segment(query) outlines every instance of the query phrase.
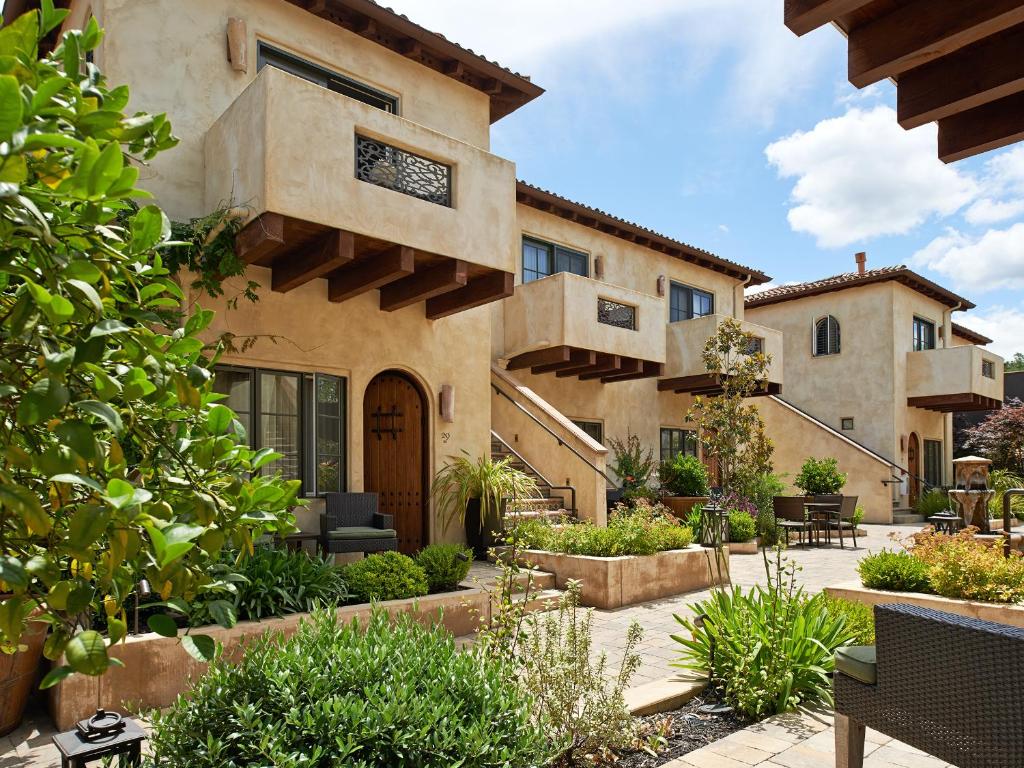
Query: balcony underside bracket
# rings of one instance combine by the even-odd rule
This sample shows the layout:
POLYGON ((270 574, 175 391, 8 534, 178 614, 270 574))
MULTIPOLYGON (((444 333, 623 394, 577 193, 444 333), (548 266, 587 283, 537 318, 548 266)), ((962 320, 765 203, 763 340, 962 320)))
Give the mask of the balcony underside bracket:
POLYGON ((973 393, 968 392, 954 394, 917 397, 911 397, 907 399, 908 406, 944 413, 995 410, 1000 409, 1003 401, 973 393))
MULTIPOLYGON (((687 394, 693 396, 714 396, 722 394, 723 390, 722 383, 723 375, 705 373, 696 375, 663 379, 658 381, 658 391, 669 391, 679 394, 687 394)), ((751 395, 751 397, 781 394, 782 389, 781 384, 774 382, 768 382, 764 387, 751 395)))

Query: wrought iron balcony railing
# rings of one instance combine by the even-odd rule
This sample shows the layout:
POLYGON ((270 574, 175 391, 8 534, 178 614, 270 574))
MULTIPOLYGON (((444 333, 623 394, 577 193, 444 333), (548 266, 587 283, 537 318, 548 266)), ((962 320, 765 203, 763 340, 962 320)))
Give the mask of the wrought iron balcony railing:
POLYGON ((451 194, 451 166, 387 144, 377 140, 357 135, 355 175, 357 179, 443 206, 452 207, 451 194))
POLYGON ((597 318, 598 322, 604 324, 631 330, 636 330, 636 307, 605 299, 599 297, 597 318))

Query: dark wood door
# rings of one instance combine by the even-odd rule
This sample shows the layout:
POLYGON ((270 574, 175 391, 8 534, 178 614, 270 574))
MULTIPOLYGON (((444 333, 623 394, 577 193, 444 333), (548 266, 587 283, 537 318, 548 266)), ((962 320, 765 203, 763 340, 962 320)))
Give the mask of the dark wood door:
POLYGON ((908 468, 911 475, 909 479, 909 494, 908 503, 910 507, 916 507, 921 492, 920 477, 921 473, 920 468, 920 449, 918 437, 916 433, 911 433, 909 437, 907 454, 908 468))
POLYGON ((400 373, 384 372, 375 377, 367 388, 364 398, 364 490, 378 493, 380 512, 393 515, 400 551, 407 554, 420 550, 427 542, 426 511, 425 402, 420 391, 412 381, 400 373))

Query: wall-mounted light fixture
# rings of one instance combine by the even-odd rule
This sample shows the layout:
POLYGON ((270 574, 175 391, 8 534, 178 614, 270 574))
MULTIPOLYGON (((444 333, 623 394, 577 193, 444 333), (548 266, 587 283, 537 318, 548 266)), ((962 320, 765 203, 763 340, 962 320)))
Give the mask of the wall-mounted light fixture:
POLYGON ((602 255, 596 255, 594 258, 594 275, 596 279, 603 279, 604 275, 604 263, 602 255))
POLYGON ((439 401, 440 407, 440 413, 442 420, 449 423, 454 422, 455 407, 454 396, 454 387, 449 384, 444 384, 441 388, 439 401))
POLYGON ((657 295, 662 298, 665 294, 666 284, 666 275, 659 275, 657 279, 657 295))
POLYGON ((247 33, 245 19, 233 17, 228 19, 227 34, 228 58, 233 70, 237 72, 246 73, 248 68, 247 57, 247 33))

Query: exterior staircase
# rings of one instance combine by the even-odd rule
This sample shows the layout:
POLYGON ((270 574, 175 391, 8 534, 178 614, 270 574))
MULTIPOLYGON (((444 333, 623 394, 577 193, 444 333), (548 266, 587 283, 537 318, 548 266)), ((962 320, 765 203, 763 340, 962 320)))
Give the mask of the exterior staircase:
POLYGON ((565 499, 557 494, 554 486, 536 469, 524 459, 499 435, 491 430, 491 454, 492 460, 510 459, 509 465, 532 478, 540 491, 540 498, 508 500, 505 510, 506 525, 509 521, 518 521, 532 519, 541 519, 556 524, 565 522, 567 518, 575 517, 575 510, 567 509, 565 499))
POLYGON ((917 514, 914 508, 910 507, 900 506, 898 501, 893 499, 893 508, 892 521, 894 525, 907 525, 923 523, 925 519, 924 516, 917 514))

